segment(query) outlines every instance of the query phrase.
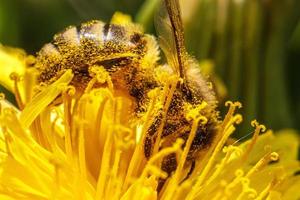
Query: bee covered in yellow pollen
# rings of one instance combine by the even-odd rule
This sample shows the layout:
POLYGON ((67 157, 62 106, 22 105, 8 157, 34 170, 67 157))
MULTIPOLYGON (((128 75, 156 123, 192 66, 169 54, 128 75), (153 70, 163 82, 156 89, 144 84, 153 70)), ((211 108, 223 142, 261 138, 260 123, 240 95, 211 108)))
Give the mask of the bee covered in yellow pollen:
MULTIPOLYGON (((229 139, 238 124, 242 121, 242 116, 236 112, 242 105, 237 102, 227 102, 228 111, 221 121, 214 141, 204 152, 200 159, 196 161, 193 172, 187 177, 189 169, 184 167, 192 138, 190 133, 185 146, 181 146, 184 141, 179 138, 170 146, 163 148, 156 152, 147 160, 144 155, 144 146, 143 139, 146 133, 145 124, 138 124, 130 118, 130 100, 126 96, 116 95, 108 88, 87 88, 79 99, 76 95, 76 88, 70 85, 74 75, 71 70, 67 70, 56 80, 48 85, 37 85, 35 81, 37 74, 36 70, 31 67, 34 61, 33 57, 25 55, 22 51, 0 47, 0 83, 15 94, 18 105, 17 109, 1 95, 0 108, 0 199, 6 200, 17 199, 36 200, 45 199, 84 199, 88 200, 111 199, 133 200, 146 199, 159 199, 163 200, 184 199, 294 199, 299 199, 300 195, 299 189, 300 185, 299 170, 299 163, 297 159, 299 137, 292 130, 287 130, 274 134, 254 120, 251 124, 254 130, 252 139, 242 143, 237 142, 231 143, 229 139), (167 180, 159 194, 157 188, 159 180, 168 176, 161 168, 163 158, 171 154, 175 154, 178 163, 174 171, 167 180), (51 104, 59 95, 61 99, 61 104, 51 104)), ((200 106, 195 108, 190 108, 187 114, 192 122, 206 121, 204 116, 199 113, 204 107, 200 106)), ((149 100, 160 97, 168 97, 168 89, 161 91, 154 91, 149 94, 149 100)), ((158 102, 148 105, 150 111, 162 106, 163 102, 158 102)), ((148 123, 153 120, 150 115, 146 113, 143 119, 143 123, 148 123)), ((99 72, 98 76, 99 80, 107 80, 107 75, 103 72, 99 72)), ((161 73, 160 78, 165 81, 169 79, 166 73, 161 73)), ((114 19, 123 20, 125 16, 119 15, 114 19)))

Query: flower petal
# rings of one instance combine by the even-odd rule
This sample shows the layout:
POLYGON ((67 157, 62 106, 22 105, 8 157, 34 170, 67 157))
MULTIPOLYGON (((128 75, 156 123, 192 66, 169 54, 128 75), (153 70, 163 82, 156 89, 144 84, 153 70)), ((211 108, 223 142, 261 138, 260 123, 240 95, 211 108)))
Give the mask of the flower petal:
POLYGON ((0 44, 0 75, 1 73, 0 80, 0 84, 9 90, 9 91, 13 91, 14 86, 14 82, 10 79, 10 74, 14 72, 22 76, 25 72, 26 65, 25 60, 26 56, 25 52, 19 49, 9 48, 10 47, 5 47, 0 44))
POLYGON ((52 84, 47 87, 40 93, 35 96, 28 104, 22 112, 20 117, 20 121, 22 124, 24 128, 28 128, 37 116, 42 112, 44 108, 50 104, 62 91, 66 85, 67 86, 71 81, 73 77, 72 71, 68 70, 56 81, 52 84))

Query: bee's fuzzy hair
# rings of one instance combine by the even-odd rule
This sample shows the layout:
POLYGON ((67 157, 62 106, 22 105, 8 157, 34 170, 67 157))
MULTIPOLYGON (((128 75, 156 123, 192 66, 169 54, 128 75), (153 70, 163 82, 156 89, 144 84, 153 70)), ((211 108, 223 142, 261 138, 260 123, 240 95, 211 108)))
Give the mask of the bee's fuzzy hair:
POLYGON ((146 34, 145 33, 145 38, 147 42, 147 50, 144 56, 142 61, 141 66, 145 68, 153 68, 156 64, 159 59, 159 47, 156 40, 153 36, 146 34))
MULTIPOLYGON (((215 105, 217 101, 215 93, 212 87, 212 85, 206 77, 204 77, 202 73, 199 65, 195 59, 189 58, 188 58, 185 64, 186 68, 185 74, 186 76, 187 82, 190 88, 194 91, 196 96, 202 97, 204 101, 210 105, 215 105)), ((171 74, 175 73, 173 69, 167 64, 163 64, 165 65, 161 65, 156 69, 159 71, 171 74)))
POLYGON ((186 77, 189 85, 190 84, 191 89, 192 88, 194 88, 195 92, 199 93, 199 94, 203 99, 205 101, 209 104, 211 105, 216 103, 216 98, 215 93, 210 82, 208 81, 206 77, 204 77, 202 73, 199 65, 195 59, 189 58, 186 62, 186 77))

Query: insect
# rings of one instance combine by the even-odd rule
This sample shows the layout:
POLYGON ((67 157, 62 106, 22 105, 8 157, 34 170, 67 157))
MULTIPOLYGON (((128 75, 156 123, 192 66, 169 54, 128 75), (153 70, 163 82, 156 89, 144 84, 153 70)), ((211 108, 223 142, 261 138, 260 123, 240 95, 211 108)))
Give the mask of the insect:
MULTIPOLYGON (((156 40, 153 36, 145 34, 133 23, 125 25, 105 23, 101 21, 91 21, 83 24, 79 27, 71 26, 54 36, 53 42, 45 45, 38 53, 36 67, 39 71, 38 82, 49 84, 58 78, 65 69, 72 69, 74 77, 71 83, 79 92, 83 92, 93 77, 90 67, 100 67, 105 69, 109 74, 115 90, 123 91, 133 99, 136 116, 141 116, 146 112, 149 101, 148 92, 158 88, 164 88, 164 83, 156 77, 154 70, 162 66, 158 63, 159 57, 159 50, 156 40)), ((163 67, 168 68, 170 75, 177 75, 180 81, 178 81, 165 117, 163 119, 161 111, 157 112, 147 131, 143 142, 145 159, 149 159, 153 153, 153 149, 159 127, 163 124, 162 137, 166 141, 163 146, 172 145, 178 137, 186 141, 190 133, 192 124, 186 118, 186 104, 193 106, 199 105, 203 100, 209 105, 204 109, 202 114, 207 117, 208 122, 198 126, 195 137, 190 148, 186 162, 186 167, 190 167, 190 173, 197 159, 203 150, 210 146, 214 138, 218 124, 218 113, 216 109, 217 104, 214 92, 208 84, 207 80, 200 74, 197 62, 188 55, 185 49, 182 23, 179 4, 178 0, 164 0, 155 20, 158 36, 159 46, 163 51, 168 64, 163 67)), ((171 154, 163 158, 161 169, 171 176, 177 166, 176 154, 171 154)), ((158 184, 157 191, 162 189, 166 179, 160 179, 158 184)), ((95 87, 104 87, 107 85, 95 85, 95 87)))

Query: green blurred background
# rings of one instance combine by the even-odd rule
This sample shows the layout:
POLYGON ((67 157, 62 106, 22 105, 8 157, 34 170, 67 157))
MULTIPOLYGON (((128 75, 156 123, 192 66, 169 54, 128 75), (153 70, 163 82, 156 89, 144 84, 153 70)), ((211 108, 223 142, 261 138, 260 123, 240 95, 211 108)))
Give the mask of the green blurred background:
MULTIPOLYGON (((255 118, 275 130, 286 128, 295 128, 300 130, 300 68, 300 0, 182 0, 182 9, 186 32, 186 42, 190 53, 197 58, 200 62, 208 59, 213 62, 215 72, 223 81, 228 90, 227 96, 220 101, 229 100, 237 100, 243 103, 242 113, 244 117, 244 122, 239 130, 240 136, 251 131, 249 121, 255 118)), ((43 44, 50 41, 53 35, 67 26, 73 24, 77 25, 90 19, 100 19, 107 22, 115 11, 120 11, 130 14, 134 20, 142 24, 147 32, 155 33, 153 26, 153 17, 159 0, 42 0, 0 0, 0 44, 24 48, 28 53, 33 54, 39 50, 43 44)))

